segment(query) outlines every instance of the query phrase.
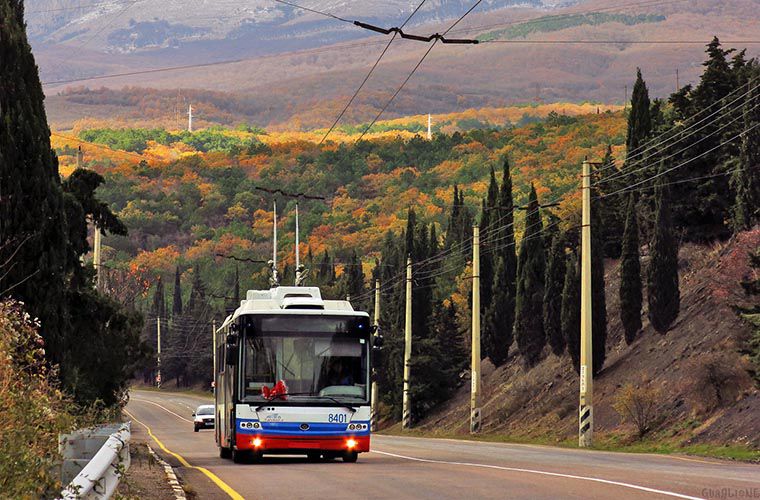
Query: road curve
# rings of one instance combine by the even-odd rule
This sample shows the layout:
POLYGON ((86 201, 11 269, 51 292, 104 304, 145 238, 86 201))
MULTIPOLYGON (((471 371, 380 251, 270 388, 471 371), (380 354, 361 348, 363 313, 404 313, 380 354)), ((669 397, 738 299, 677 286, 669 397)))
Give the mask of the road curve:
POLYGON ((259 464, 238 465, 218 457, 212 430, 193 433, 191 413, 197 405, 210 402, 211 398, 179 393, 132 390, 127 412, 136 422, 132 429, 139 435, 150 431, 151 437, 173 454, 162 453, 201 498, 292 499, 328 498, 333 499, 413 499, 576 498, 580 499, 665 498, 760 498, 760 466, 707 459, 646 454, 631 454, 567 449, 539 446, 375 435, 372 439, 372 452, 361 455, 358 464, 340 462, 309 463, 306 458, 272 457, 259 464))

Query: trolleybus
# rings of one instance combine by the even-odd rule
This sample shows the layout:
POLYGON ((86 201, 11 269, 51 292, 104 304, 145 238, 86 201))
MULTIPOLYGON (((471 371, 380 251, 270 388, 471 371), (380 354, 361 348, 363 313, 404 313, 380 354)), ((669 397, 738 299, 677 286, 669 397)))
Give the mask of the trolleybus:
POLYGON ((347 462, 356 462, 359 453, 370 450, 370 381, 373 332, 367 312, 354 311, 348 300, 322 300, 319 288, 279 286, 268 290, 249 290, 238 308, 224 322, 217 332, 215 345, 217 360, 215 374, 216 440, 221 458, 232 458, 235 463, 256 461, 266 454, 301 454, 312 460, 341 458, 347 462))

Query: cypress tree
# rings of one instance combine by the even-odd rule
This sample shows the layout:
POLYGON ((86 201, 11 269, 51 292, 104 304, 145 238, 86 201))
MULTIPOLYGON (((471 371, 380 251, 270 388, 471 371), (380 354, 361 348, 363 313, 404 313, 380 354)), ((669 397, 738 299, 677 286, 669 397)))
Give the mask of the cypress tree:
MULTIPOLYGON (((689 162, 688 168, 674 170, 672 181, 687 181, 675 185, 670 193, 673 225, 680 230, 687 241, 704 241, 728 236, 729 230, 725 222, 731 220, 732 198, 727 195, 731 192, 727 176, 718 174, 725 173, 725 154, 733 148, 733 144, 724 144, 723 128, 728 125, 732 113, 725 113, 710 120, 690 135, 689 143, 694 144, 673 160, 680 163, 689 162), (696 178, 701 179, 697 182, 690 182, 696 178)), ((708 109, 714 111, 722 105, 724 99, 731 91, 736 80, 727 58, 732 51, 723 49, 718 39, 714 38, 707 46, 708 59, 702 64, 705 68, 699 83, 687 97, 687 112, 694 114, 708 109)))
MULTIPOLYGON (((735 167, 730 180, 735 196, 732 211, 732 227, 735 232, 751 228, 760 218, 760 127, 751 128, 760 122, 760 91, 756 85, 750 89, 745 101, 743 112, 743 127, 746 132, 742 135, 738 161, 730 166, 735 167)), ((756 71, 755 78, 760 78, 760 71, 756 71)))
POLYGON ((495 366, 501 366, 507 360, 509 348, 513 341, 514 305, 514 297, 510 296, 510 289, 503 280, 506 279, 506 268, 505 259, 502 255, 498 261, 493 288, 495 292, 490 306, 485 315, 483 323, 482 347, 484 357, 488 357, 495 366))
POLYGON ((666 333, 679 314, 680 298, 678 275, 678 246, 671 218, 669 194, 666 184, 666 176, 662 175, 657 180, 655 192, 655 219, 652 240, 650 244, 650 260, 647 272, 647 295, 649 308, 648 317, 655 330, 662 334, 666 333))
POLYGON ((563 234, 556 234, 552 242, 546 276, 546 286, 543 304, 544 327, 548 341, 553 353, 558 356, 564 352, 566 345, 562 330, 562 295, 565 282, 566 266, 565 243, 563 234))
POLYGON ((160 275, 157 280, 156 288, 154 292, 152 308, 152 312, 155 317, 166 318, 166 308, 165 301, 164 288, 162 280, 160 275))
POLYGON ((624 330, 626 343, 630 345, 634 340, 642 325, 641 317, 643 300, 642 293, 639 234, 636 209, 637 209, 635 193, 629 195, 625 224, 622 253, 620 267, 620 286, 619 290, 621 322, 624 330))
POLYGON ((601 218, 604 222, 603 235, 602 239, 605 257, 616 258, 620 257, 622 244, 621 240, 623 231, 622 215, 624 209, 623 196, 617 193, 623 186, 626 179, 619 177, 620 171, 616 168, 611 145, 608 145, 601 169, 596 177, 600 187, 599 190, 605 197, 597 202, 601 214, 601 218))
POLYGON ((577 256, 572 251, 568 256, 563 291, 561 308, 562 330, 566 345, 574 367, 576 372, 579 372, 580 360, 580 275, 577 256))
MULTIPOLYGON (((344 273, 343 296, 350 296, 352 301, 363 293, 365 289, 364 276, 362 264, 355 251, 352 251, 352 253, 349 264, 345 267, 344 273)), ((357 304, 357 308, 362 309, 363 304, 357 304)))
POLYGON ((0 154, 0 263, 10 262, 0 273, 0 292, 11 295, 23 302, 30 315, 39 318, 47 357, 53 363, 60 363, 69 347, 66 339, 71 327, 67 319, 70 315, 66 297, 66 273, 69 269, 67 231, 63 191, 60 184, 57 159, 50 145, 50 135, 43 101, 44 97, 35 62, 26 34, 23 2, 19 0, 0 0, 0 154))
POLYGON ((448 250, 452 245, 460 242, 459 238, 462 233, 462 229, 458 226, 461 222, 458 186, 454 185, 453 199, 444 246, 444 248, 448 250))
POLYGON ((498 213, 501 221, 499 231, 499 244, 504 247, 500 254, 504 261, 504 272, 501 278, 501 286, 507 287, 508 295, 510 302, 504 305, 510 313, 503 318, 504 329, 513 330, 516 287, 517 260, 514 230, 514 206, 512 190, 512 181, 508 159, 505 155, 503 162, 503 175, 499 193, 499 208, 498 213))
POLYGON ((182 314, 183 310, 183 306, 181 286, 181 276, 179 266, 176 266, 175 273, 175 280, 173 294, 173 300, 172 313, 173 317, 178 317, 182 314))
POLYGON ((591 216, 591 269, 592 301, 592 337, 593 359, 593 374, 599 373, 603 367, 606 355, 607 319, 606 312, 606 296, 604 270, 604 249, 603 238, 605 226, 602 216, 601 206, 606 198, 599 198, 599 192, 592 189, 591 216))
POLYGON ((200 268, 197 263, 194 268, 192 285, 189 299, 187 305, 187 312, 192 315, 196 315, 200 309, 205 307, 206 303, 206 289, 200 275, 200 268))
POLYGON ((541 237, 542 225, 538 200, 534 184, 532 184, 526 216, 526 229, 521 244, 518 259, 516 295, 516 313, 514 331, 519 350, 527 366, 532 367, 540 360, 542 350, 546 342, 543 321, 543 307, 545 268, 545 252, 543 240, 541 237))
POLYGON ((628 118, 626 142, 627 155, 636 154, 638 149, 650 133, 652 128, 650 109, 651 104, 646 84, 642 76, 640 68, 637 68, 637 73, 636 80, 634 84, 631 99, 631 110, 628 118))

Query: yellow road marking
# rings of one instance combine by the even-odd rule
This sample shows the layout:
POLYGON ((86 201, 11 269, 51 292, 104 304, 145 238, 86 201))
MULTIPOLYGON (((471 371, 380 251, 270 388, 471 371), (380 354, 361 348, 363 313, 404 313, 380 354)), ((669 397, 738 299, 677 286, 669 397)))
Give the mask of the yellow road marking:
POLYGON ((689 458, 680 456, 672 455, 659 455, 655 454, 654 456, 664 457, 665 458, 669 458, 686 461, 702 463, 714 465, 727 465, 724 463, 699 459, 693 458, 689 458))
POLYGON ((149 426, 139 420, 127 410, 123 409, 125 413, 136 422, 143 426, 151 437, 163 451, 173 456, 185 467, 198 470, 208 477, 213 482, 223 491, 235 500, 244 500, 244 497, 237 492, 215 474, 203 467, 191 465, 184 457, 168 449, 153 433, 149 426))

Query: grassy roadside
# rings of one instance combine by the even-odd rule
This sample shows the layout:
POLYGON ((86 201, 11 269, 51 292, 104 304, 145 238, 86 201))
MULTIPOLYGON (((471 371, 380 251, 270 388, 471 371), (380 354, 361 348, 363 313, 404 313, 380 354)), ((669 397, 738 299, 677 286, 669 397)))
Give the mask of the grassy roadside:
MULTIPOLYGON (((627 453, 647 453, 667 455, 687 455, 755 463, 760 463, 760 450, 738 445, 724 445, 707 443, 684 445, 672 440, 664 439, 655 435, 645 440, 630 442, 630 436, 619 434, 596 434, 594 450, 627 453)), ((382 435, 429 438, 450 439, 479 442, 542 445, 570 449, 577 448, 577 441, 573 439, 556 440, 549 438, 533 438, 500 434, 487 434, 475 436, 465 434, 411 430, 402 432, 398 424, 376 433, 382 435)))

